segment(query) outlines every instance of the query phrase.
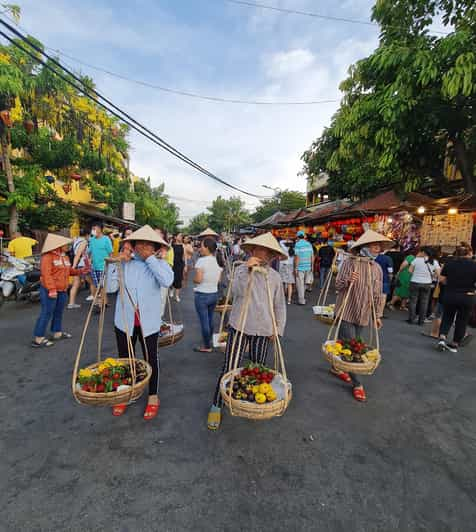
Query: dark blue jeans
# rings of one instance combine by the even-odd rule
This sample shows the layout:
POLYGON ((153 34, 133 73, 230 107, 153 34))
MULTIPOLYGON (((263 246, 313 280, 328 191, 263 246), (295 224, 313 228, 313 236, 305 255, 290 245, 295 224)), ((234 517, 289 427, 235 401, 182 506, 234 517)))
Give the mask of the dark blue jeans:
POLYGON ((322 266, 321 264, 320 269, 320 289, 322 289, 326 280, 330 267, 328 266, 322 266))
POLYGON ((65 305, 67 301, 67 292, 58 292, 56 298, 52 298, 48 297, 48 290, 42 286, 40 286, 40 295, 41 311, 34 330, 34 337, 44 337, 49 323, 51 320, 51 332, 54 333, 62 332, 62 319, 65 305))
POLYGON ((213 326, 214 311, 218 300, 218 293, 207 293, 195 292, 195 307, 200 320, 202 336, 203 338, 203 347, 209 349, 212 347, 213 326))

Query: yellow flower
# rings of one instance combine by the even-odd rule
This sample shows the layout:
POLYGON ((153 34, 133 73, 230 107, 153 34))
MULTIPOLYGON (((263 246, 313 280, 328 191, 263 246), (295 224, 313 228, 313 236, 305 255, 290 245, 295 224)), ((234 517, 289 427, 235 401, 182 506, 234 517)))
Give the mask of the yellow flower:
POLYGON ((79 377, 84 378, 88 378, 92 376, 93 374, 92 370, 88 368, 84 368, 79 371, 79 377))

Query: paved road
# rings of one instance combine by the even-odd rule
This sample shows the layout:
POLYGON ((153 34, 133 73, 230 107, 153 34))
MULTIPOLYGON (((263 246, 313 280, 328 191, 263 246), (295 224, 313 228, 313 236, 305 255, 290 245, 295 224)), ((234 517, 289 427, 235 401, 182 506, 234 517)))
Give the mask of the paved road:
MULTIPOLYGON (((86 309, 66 312, 66 328, 76 337, 47 350, 31 350, 28 345, 38 307, 26 303, 6 304, 0 311, 1 356, 0 391, 1 427, 0 438, 0 530, 5 531, 282 531, 470 531, 476 529, 476 361, 474 345, 457 356, 436 352, 416 327, 408 326, 398 312, 386 321, 383 335, 384 361, 374 377, 365 378, 369 400, 364 406, 355 402, 345 384, 330 376, 319 346, 328 328, 311 317, 310 307, 290 307, 285 346, 289 374, 294 386, 294 398, 284 417, 266 422, 254 422, 225 416, 220 432, 211 434, 206 428, 205 419, 222 359, 220 354, 202 355, 191 352, 199 333, 189 290, 182 301, 187 331, 182 343, 161 353, 161 411, 157 421, 148 425, 142 420, 143 402, 133 405, 122 419, 111 418, 110 411, 77 405, 69 393, 73 359, 86 309)), ((106 353, 114 353, 114 342, 110 328, 106 336, 106 353)), ((94 359, 94 341, 91 337, 88 350, 94 359)))

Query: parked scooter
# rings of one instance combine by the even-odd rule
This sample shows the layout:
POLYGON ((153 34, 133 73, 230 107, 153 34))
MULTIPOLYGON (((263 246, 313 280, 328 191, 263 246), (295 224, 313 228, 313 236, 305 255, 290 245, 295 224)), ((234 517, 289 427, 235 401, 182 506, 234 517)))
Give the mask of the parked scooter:
POLYGON ((3 266, 0 276, 0 305, 5 298, 14 298, 17 300, 26 299, 32 302, 39 300, 40 280, 40 271, 35 257, 30 261, 13 257, 5 253, 2 257, 3 266))

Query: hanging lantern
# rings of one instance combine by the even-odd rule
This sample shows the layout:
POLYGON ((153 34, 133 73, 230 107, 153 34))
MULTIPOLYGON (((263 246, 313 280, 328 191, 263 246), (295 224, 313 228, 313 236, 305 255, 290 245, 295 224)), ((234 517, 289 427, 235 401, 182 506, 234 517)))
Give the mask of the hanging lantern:
POLYGON ((324 239, 327 239, 329 237, 329 233, 326 231, 325 231, 321 233, 321 237, 324 239))
POLYGON ((13 124, 9 110, 3 110, 1 111, 0 112, 0 117, 6 127, 11 128, 13 124))
POLYGON ((48 176, 45 176, 46 181, 50 184, 53 184, 55 180, 54 176, 50 175, 46 175, 48 176))
POLYGON ((71 175, 70 173, 70 178, 76 181, 80 181, 81 179, 81 175, 76 173, 72 173, 71 175))
POLYGON ((34 123, 32 120, 28 119, 23 122, 23 124, 25 129, 28 134, 30 134, 33 132, 34 128, 34 123))
POLYGON ((64 184, 63 187, 64 192, 67 194, 69 194, 71 190, 71 185, 69 184, 64 184))

